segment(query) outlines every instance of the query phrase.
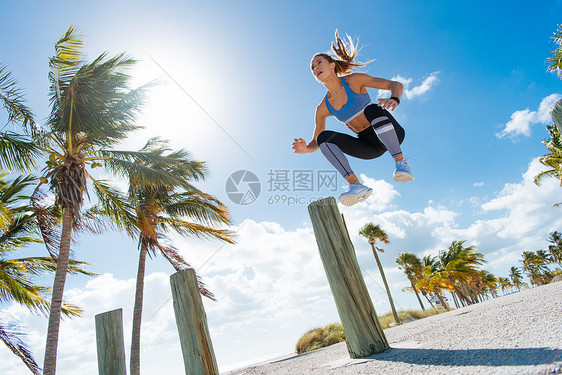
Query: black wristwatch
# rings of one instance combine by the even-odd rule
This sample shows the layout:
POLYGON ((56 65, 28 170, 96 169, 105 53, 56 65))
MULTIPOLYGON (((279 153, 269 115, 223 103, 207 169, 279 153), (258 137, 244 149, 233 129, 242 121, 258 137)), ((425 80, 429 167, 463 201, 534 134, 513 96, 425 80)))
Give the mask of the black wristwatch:
POLYGON ((399 105, 400 103, 400 99, 397 97, 391 97, 389 98, 395 100, 399 105))

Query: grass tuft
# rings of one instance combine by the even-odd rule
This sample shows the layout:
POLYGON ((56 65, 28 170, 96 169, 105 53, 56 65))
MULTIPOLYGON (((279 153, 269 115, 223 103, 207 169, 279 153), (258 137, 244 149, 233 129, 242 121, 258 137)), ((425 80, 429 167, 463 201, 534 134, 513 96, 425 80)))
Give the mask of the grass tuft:
MULTIPOLYGON (((426 309, 425 311, 419 310, 403 310, 397 312, 399 319, 401 323, 406 323, 410 321, 421 319, 431 316, 439 314, 446 311, 442 308, 439 307, 437 308, 426 309)), ((379 316, 379 320, 383 329, 390 328, 391 324, 395 323, 394 318, 392 312, 389 312, 381 316, 379 316)))
MULTIPOLYGON (((344 341, 345 337, 342 325, 338 323, 334 323, 322 328, 316 328, 308 331, 300 338, 296 346, 296 350, 297 354, 301 354, 325 347, 344 341)), ((397 312, 400 320, 403 323, 424 318, 446 312, 443 308, 438 307, 425 310, 406 310, 397 312)), ((392 311, 379 317, 379 320, 383 329, 389 328, 394 322, 392 311)))
POLYGON ((345 337, 342 325, 336 323, 334 324, 330 324, 323 328, 317 328, 310 330, 301 337, 298 342, 296 348, 297 355, 332 345, 344 341, 345 337))

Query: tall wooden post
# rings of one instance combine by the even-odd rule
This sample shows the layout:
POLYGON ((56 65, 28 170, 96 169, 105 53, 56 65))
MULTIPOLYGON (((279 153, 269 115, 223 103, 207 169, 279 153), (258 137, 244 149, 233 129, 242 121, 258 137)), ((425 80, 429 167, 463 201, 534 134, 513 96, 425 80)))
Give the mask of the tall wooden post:
POLYGON ((174 309, 184 361, 185 373, 191 375, 218 375, 219 373, 211 340, 208 329, 206 316, 197 283, 195 272, 192 268, 177 272, 170 277, 174 309))
POLYGON ((98 361, 98 367, 99 375, 126 375, 126 365, 123 332, 123 328, 122 309, 118 309, 96 315, 95 320, 97 349, 98 361))
POLYGON ((329 197, 312 203, 308 207, 316 239, 321 257, 344 330, 346 338, 346 344, 351 358, 359 358, 382 352, 390 348, 377 316, 365 284, 350 240, 334 198, 329 197))

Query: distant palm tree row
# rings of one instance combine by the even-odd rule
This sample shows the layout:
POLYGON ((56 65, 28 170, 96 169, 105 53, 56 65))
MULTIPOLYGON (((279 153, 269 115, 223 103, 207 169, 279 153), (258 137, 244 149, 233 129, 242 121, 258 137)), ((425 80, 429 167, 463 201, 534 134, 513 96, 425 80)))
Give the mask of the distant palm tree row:
POLYGON ((522 268, 512 266, 508 277, 497 277, 480 267, 486 262, 483 255, 477 252, 474 246, 465 247, 465 241, 453 241, 447 250, 441 250, 437 256, 426 256, 421 259, 415 254, 410 252, 403 252, 396 258, 396 262, 406 275, 411 286, 406 289, 414 292, 422 309, 425 309, 419 294, 422 294, 433 308, 432 298, 434 296, 447 311, 449 307, 444 298, 444 292, 450 292, 456 307, 464 306, 480 302, 491 297, 498 297, 498 288, 505 294, 511 291, 513 287, 520 289, 523 284, 523 271, 528 277, 531 284, 536 286, 545 284, 550 282, 554 276, 562 274, 561 268, 550 270, 549 265, 553 264, 562 266, 562 234, 556 231, 550 234, 548 250, 524 251, 522 255, 522 268))
MULTIPOLYGON (((140 332, 146 255, 160 252, 177 271, 190 266, 169 241, 167 233, 218 239, 232 244, 233 233, 220 227, 230 223, 227 207, 214 197, 197 189, 191 182, 204 180, 207 172, 204 162, 192 160, 185 150, 171 150, 167 141, 154 138, 138 151, 123 151, 113 148, 140 128, 135 121, 143 103, 143 95, 147 87, 129 88, 130 77, 125 71, 136 62, 123 54, 110 57, 105 52, 91 62, 85 62, 82 39, 71 27, 55 45, 55 55, 49 59, 50 100, 52 109, 44 127, 37 124, 12 73, 0 63, 0 103, 4 109, 8 123, 16 126, 18 132, 0 132, 0 304, 14 301, 32 310, 49 316, 43 374, 55 375, 59 328, 61 315, 76 316, 82 313, 78 307, 65 304, 62 299, 67 272, 93 275, 83 269, 84 263, 70 259, 71 244, 78 233, 86 231, 100 233, 107 228, 122 230, 139 242, 139 256, 133 322, 130 374, 140 374, 140 332), (38 242, 45 244, 50 256, 18 259, 9 255, 30 244, 38 242), (53 289, 35 285, 34 278, 46 272, 55 272, 53 289), (84 194, 89 198, 92 190, 97 201, 91 209, 83 210, 84 194), (128 181, 128 192, 122 192, 112 183, 117 180, 128 181), (95 178, 98 167, 102 175, 111 176, 109 181, 95 178), (39 179, 29 173, 40 173, 39 179), (31 188, 31 194, 23 193, 31 188)), ((25 364, 34 375, 42 372, 18 331, 0 321, 0 338, 25 364)), ((210 298, 214 296, 199 282, 201 294, 210 298)))

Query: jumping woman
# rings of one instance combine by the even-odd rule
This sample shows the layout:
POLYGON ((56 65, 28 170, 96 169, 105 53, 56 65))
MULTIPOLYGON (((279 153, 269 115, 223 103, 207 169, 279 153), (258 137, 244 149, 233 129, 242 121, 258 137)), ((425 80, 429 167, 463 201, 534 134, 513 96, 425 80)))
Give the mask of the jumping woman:
POLYGON ((311 141, 307 143, 302 138, 294 139, 292 146, 294 152, 301 154, 313 152, 320 148, 323 154, 349 184, 348 190, 340 195, 339 201, 346 206, 350 206, 368 198, 373 191, 369 188, 361 184, 349 164, 345 154, 362 159, 375 159, 388 151, 395 161, 394 181, 405 182, 415 179, 404 159, 400 146, 404 139, 406 133, 387 109, 394 110, 400 103, 403 87, 400 82, 373 77, 362 73, 352 73, 354 68, 364 66, 369 63, 356 62, 357 47, 349 37, 349 45, 343 42, 335 31, 336 43, 331 46, 334 57, 326 53, 318 53, 312 58, 311 65, 312 73, 318 82, 322 83, 327 88, 327 94, 316 108, 314 133, 311 141), (355 133, 357 137, 324 129, 326 118, 333 115, 355 133), (379 104, 372 104, 366 87, 391 91, 390 98, 378 99, 379 104))

